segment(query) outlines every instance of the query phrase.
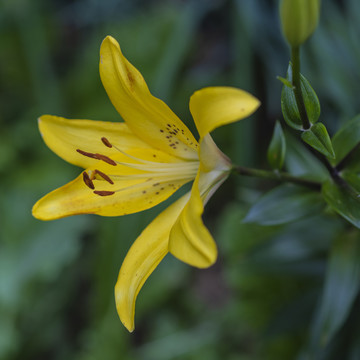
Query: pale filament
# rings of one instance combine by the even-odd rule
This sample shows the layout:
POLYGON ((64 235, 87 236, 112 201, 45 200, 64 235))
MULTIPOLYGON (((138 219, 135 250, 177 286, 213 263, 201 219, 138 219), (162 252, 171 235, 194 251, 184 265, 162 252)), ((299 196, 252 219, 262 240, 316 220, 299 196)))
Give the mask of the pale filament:
POLYGON ((120 162, 116 161, 117 164, 122 165, 140 170, 142 170, 148 172, 167 173, 180 172, 185 173, 183 172, 190 173, 196 173, 199 166, 199 162, 193 162, 186 164, 179 163, 178 165, 172 164, 160 163, 163 166, 158 166, 159 163, 154 162, 150 165, 133 164, 133 163, 120 162))
POLYGON ((141 164, 115 161, 117 164, 129 167, 148 172, 170 173, 177 172, 196 174, 199 166, 199 161, 185 161, 176 163, 172 163, 156 162, 143 159, 136 157, 125 152, 116 146, 110 143, 106 138, 102 138, 103 143, 108 147, 113 147, 122 154, 127 157, 141 164))

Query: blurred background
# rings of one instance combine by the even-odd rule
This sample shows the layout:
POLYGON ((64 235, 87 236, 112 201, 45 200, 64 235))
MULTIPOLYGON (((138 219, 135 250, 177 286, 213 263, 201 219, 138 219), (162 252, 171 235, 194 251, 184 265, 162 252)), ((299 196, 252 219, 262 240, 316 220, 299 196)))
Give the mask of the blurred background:
MULTIPOLYGON (((289 60, 288 49, 281 35, 278 14, 278 1, 272 0, 31 0, 0 0, 0 359, 153 360, 182 359, 191 360, 234 359, 321 359, 307 356, 313 344, 318 303, 322 297, 331 245, 344 237, 359 238, 358 233, 346 230, 342 221, 315 206, 312 212, 301 212, 281 223, 274 221, 241 222, 250 206, 263 192, 277 185, 252 179, 230 178, 209 203, 204 219, 218 243, 220 256, 216 265, 206 270, 193 269, 168 255, 140 291, 136 309, 136 331, 130 335, 121 324, 116 313, 113 291, 121 263, 132 242, 162 207, 120 218, 102 218, 94 216, 80 216, 44 223, 31 217, 31 206, 43 195, 73 179, 81 170, 63 161, 46 148, 37 130, 37 117, 45 113, 72 118, 117 121, 121 120, 108 99, 101 83, 98 70, 99 48, 104 36, 111 35, 118 40, 126 57, 142 72, 153 94, 166 101, 191 129, 195 131, 188 108, 189 97, 198 88, 214 85, 236 86, 249 91, 261 100, 263 106, 250 119, 214 131, 214 139, 219 146, 238 165, 267 168, 266 151, 276 119, 282 119, 280 104, 281 84, 275 76, 285 76, 289 60)), ((344 122, 359 113, 360 7, 358 0, 323 1, 320 25, 315 34, 305 45, 302 54, 302 71, 312 84, 321 101, 323 121, 332 133, 344 122)), ((360 359, 359 298, 354 293, 342 321, 336 328, 337 336, 323 359, 360 359)), ((320 177, 324 174, 315 159, 294 142, 288 148, 287 163, 289 172, 320 177)), ((330 292, 337 292, 336 286, 330 292)))

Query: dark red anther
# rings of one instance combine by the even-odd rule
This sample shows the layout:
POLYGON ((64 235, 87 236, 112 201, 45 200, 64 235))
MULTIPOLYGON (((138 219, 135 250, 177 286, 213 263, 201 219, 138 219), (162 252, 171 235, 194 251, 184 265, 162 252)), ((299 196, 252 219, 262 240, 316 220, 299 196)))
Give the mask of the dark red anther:
POLYGON ((117 165, 115 161, 104 155, 96 153, 95 155, 97 159, 101 160, 111 165, 115 166, 117 165))
POLYGON ((94 190, 95 188, 95 187, 87 172, 85 172, 87 171, 83 172, 83 180, 86 185, 91 189, 94 190))
POLYGON ((109 196, 114 194, 116 192, 112 191, 93 191, 95 195, 96 194, 100 196, 109 196))
POLYGON ((95 173, 102 177, 105 180, 111 184, 115 184, 114 183, 109 176, 102 172, 96 169, 95 168, 95 173))
POLYGON ((84 156, 92 158, 97 159, 97 158, 96 154, 91 153, 83 151, 79 149, 76 149, 76 151, 82 155, 84 155, 84 156))
POLYGON ((110 147, 108 148, 112 148, 112 145, 107 138, 103 137, 102 136, 101 140, 105 146, 110 147))

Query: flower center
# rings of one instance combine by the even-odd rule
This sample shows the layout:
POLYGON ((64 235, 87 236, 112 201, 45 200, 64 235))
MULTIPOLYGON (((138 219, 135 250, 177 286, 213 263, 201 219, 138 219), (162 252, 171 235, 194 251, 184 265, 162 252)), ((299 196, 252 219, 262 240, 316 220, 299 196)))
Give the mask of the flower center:
POLYGON ((199 166, 199 160, 171 162, 160 162, 152 161, 140 158, 127 153, 111 143, 107 138, 103 137, 100 139, 106 147, 115 149, 119 153, 129 160, 120 161, 98 153, 92 153, 77 149, 76 151, 82 155, 88 157, 105 162, 110 165, 115 167, 119 165, 134 169, 135 174, 121 174, 121 172, 114 174, 106 174, 98 169, 83 171, 83 180, 86 186, 92 190, 94 194, 101 196, 109 196, 121 191, 126 190, 131 188, 142 187, 144 182, 149 182, 149 186, 156 186, 162 183, 168 183, 173 181, 184 183, 194 179, 197 173, 199 166), (133 180, 137 183, 129 186, 108 190, 95 190, 95 185, 93 180, 102 180, 113 186, 117 181, 126 180, 133 180))

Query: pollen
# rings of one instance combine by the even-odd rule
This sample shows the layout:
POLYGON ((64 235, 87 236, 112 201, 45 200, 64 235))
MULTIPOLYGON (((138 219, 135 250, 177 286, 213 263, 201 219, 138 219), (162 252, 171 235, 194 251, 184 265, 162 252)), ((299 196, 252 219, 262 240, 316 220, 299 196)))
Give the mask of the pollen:
POLYGON ((94 191, 95 187, 87 172, 85 170, 83 173, 83 180, 86 186, 87 186, 94 191))
POLYGON ((115 161, 104 155, 96 153, 95 154, 93 153, 88 152, 78 149, 76 149, 77 152, 84 156, 99 160, 101 160, 111 165, 115 166, 117 165, 115 161))
POLYGON ((102 136, 101 140, 105 146, 109 147, 107 148, 111 148, 113 147, 112 145, 107 138, 103 137, 102 136))
POLYGON ((115 194, 115 192, 113 191, 96 191, 96 190, 92 192, 95 194, 101 196, 109 196, 115 194))
POLYGON ((100 154, 96 153, 98 154, 95 154, 96 158, 105 162, 111 165, 115 166, 117 165, 115 161, 104 155, 100 154))
POLYGON ((111 184, 115 184, 114 183, 109 176, 102 172, 96 169, 95 168, 95 173, 97 174, 106 181, 111 184))
POLYGON ((97 159, 97 158, 96 154, 88 152, 82 151, 84 150, 76 149, 77 152, 84 156, 92 158, 97 159))

